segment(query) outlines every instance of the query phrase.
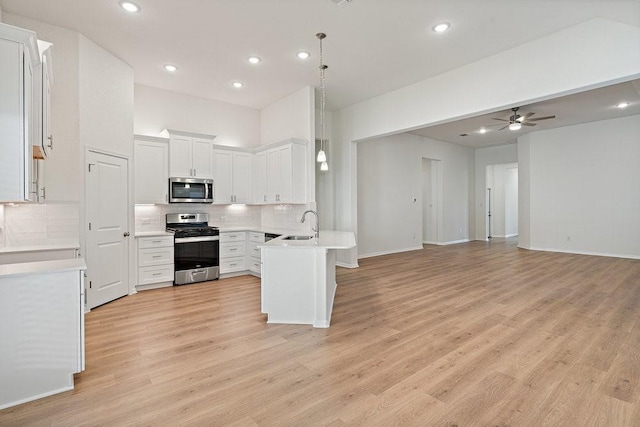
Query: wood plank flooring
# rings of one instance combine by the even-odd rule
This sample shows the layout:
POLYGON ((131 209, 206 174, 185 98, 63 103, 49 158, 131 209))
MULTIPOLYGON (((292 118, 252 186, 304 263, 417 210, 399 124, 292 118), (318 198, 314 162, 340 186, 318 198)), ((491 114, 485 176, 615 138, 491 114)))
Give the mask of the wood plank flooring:
POLYGON ((360 260, 360 269, 338 269, 338 286, 331 329, 292 325, 267 325, 260 311, 260 279, 246 276, 214 282, 142 292, 99 307, 86 316, 86 371, 77 375, 75 390, 0 411, 1 426, 158 425, 310 426, 323 425, 522 426, 640 426, 640 261, 634 260, 519 250, 513 241, 491 241, 443 247, 425 246, 424 250, 360 260))

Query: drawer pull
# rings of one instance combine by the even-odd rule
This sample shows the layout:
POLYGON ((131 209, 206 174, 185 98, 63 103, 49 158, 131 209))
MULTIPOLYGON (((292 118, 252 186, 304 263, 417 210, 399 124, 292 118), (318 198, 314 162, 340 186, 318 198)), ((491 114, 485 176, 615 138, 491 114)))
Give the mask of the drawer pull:
POLYGON ((236 248, 231 248, 228 250, 232 251, 236 251, 238 249, 236 248))
POLYGON ((156 276, 160 276, 163 274, 161 273, 154 273, 151 275, 156 276))
POLYGON ((151 256, 154 258, 162 258, 162 255, 153 255, 155 256, 151 256))
POLYGON ((162 243, 162 241, 160 240, 156 240, 152 241, 152 243, 162 243))

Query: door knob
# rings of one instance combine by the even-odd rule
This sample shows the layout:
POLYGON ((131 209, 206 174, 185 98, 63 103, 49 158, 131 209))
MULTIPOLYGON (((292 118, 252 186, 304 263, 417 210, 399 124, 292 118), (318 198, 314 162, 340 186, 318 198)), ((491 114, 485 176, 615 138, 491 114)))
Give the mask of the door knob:
POLYGON ((123 235, 125 237, 129 237, 130 235, 130 233, 128 232, 124 232, 123 235))

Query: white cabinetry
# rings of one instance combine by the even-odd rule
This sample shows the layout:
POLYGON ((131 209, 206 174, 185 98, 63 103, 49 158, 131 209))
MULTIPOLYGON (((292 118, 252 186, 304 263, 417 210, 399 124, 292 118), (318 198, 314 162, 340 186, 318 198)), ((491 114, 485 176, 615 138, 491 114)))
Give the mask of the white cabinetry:
POLYGON ((213 178, 212 159, 212 149, 214 136, 210 135, 197 134, 167 129, 162 133, 169 136, 170 140, 169 147, 169 169, 171 177, 184 177, 213 178))
POLYGON ((216 148, 213 151, 213 174, 215 193, 215 199, 214 203, 220 204, 241 203, 249 203, 251 200, 251 152, 235 151, 216 148))
POLYGON ((35 33, 0 23, 0 135, 1 139, 0 150, 0 202, 19 201, 26 201, 31 199, 31 187, 32 147, 37 129, 34 111, 33 71, 40 63, 35 33))
POLYGON ((168 140, 161 138, 156 138, 136 135, 134 143, 135 179, 134 183, 135 189, 135 203, 140 204, 163 204, 168 203, 168 167, 169 147, 168 140))
POLYGON ((261 271, 261 250, 258 245, 265 242, 265 234, 260 232, 249 232, 249 237, 247 243, 247 266, 250 271, 256 275, 260 275, 261 271))
POLYGON ((253 157, 253 202, 256 204, 263 204, 267 203, 267 151, 258 151, 253 157))
MULTIPOLYGON (((300 140, 291 139, 274 147, 270 148, 266 151, 266 165, 264 176, 257 176, 255 183, 262 179, 266 182, 266 203, 306 203, 307 199, 307 166, 306 143, 300 140)), ((256 191, 256 202, 260 203, 260 193, 256 191)), ((263 160, 259 159, 260 165, 257 167, 261 168, 263 160)), ((263 152, 258 152, 257 156, 263 152)))
POLYGON ((83 259, 35 262, 5 266, 0 274, 0 311, 2 318, 0 329, 0 340, 2 347, 0 354, 0 410, 15 405, 72 389, 74 385, 73 374, 84 370, 84 286, 83 271, 87 268, 83 259))
POLYGON ((51 132, 51 86, 53 82, 53 60, 52 47, 48 43, 38 41, 38 45, 42 51, 40 64, 34 68, 34 102, 35 126, 33 143, 32 188, 32 200, 36 201, 40 203, 45 201, 46 196, 45 173, 46 160, 53 149, 53 136, 51 132), (40 46, 41 42, 44 46, 40 46))
POLYGON ((165 236, 138 237, 138 289, 149 289, 169 284, 165 282, 173 282, 174 278, 174 241, 173 236, 165 236))
POLYGON ((245 258, 246 252, 246 232, 220 232, 220 274, 238 272, 246 270, 246 262, 245 258))

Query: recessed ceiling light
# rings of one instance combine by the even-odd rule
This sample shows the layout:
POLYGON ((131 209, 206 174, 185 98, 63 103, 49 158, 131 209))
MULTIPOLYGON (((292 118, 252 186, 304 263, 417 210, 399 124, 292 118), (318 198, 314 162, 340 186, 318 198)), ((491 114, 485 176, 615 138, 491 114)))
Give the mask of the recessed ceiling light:
POLYGON ((302 51, 297 53, 297 57, 300 59, 308 59, 310 57, 310 53, 305 51, 302 51))
POLYGON ((237 82, 233 82, 232 85, 235 88, 239 89, 243 87, 243 83, 236 81, 237 82))
POLYGON ((248 61, 249 62, 253 64, 257 64, 261 62, 261 58, 254 56, 252 56, 247 59, 248 61))
POLYGON ((479 133, 484 134, 487 132, 487 129, 483 128, 482 127, 479 131, 479 133))
POLYGON ((164 66, 165 70, 169 71, 170 72, 174 72, 178 70, 177 66, 170 64, 165 64, 164 66))
POLYGON ((130 1, 120 1, 120 6, 125 10, 132 13, 136 13, 140 11, 142 9, 138 5, 130 1))
POLYGON ((629 106, 630 104, 627 102, 621 102, 616 105, 617 107, 618 108, 623 109, 629 106))
POLYGON ((450 28, 450 24, 446 22, 445 22, 437 24, 433 27, 433 31, 440 33, 444 32, 450 28))

